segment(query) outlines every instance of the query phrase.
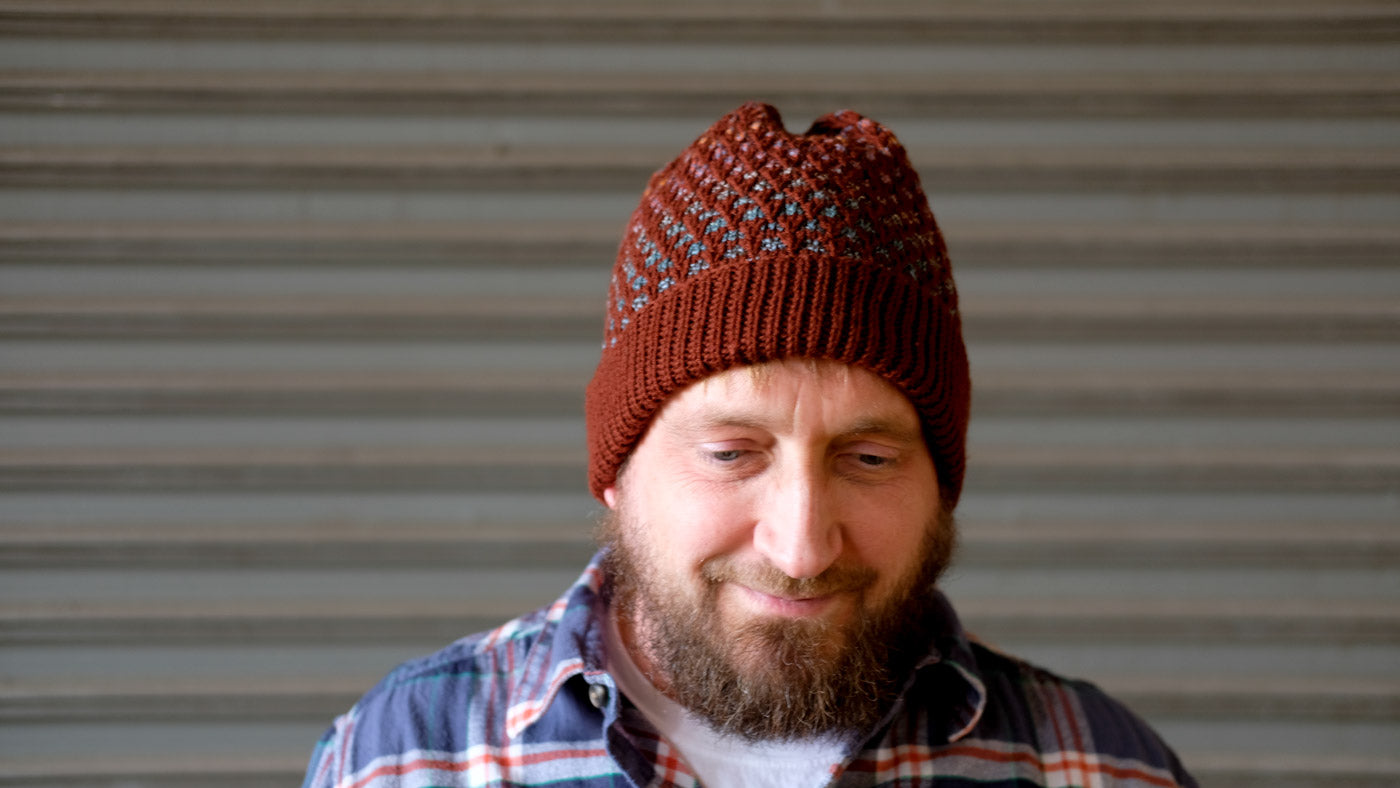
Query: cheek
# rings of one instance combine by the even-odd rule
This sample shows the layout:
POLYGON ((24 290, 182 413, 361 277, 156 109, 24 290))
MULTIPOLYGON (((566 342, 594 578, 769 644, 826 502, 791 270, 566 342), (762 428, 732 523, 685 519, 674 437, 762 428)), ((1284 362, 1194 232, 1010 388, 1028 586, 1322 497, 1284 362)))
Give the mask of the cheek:
POLYGON ((919 559, 928 528, 934 527, 936 502, 920 500, 903 505, 896 499, 887 499, 867 506, 858 526, 848 529, 847 537, 866 564, 875 567, 884 574, 897 574, 919 559))
POLYGON ((696 520, 697 544, 715 553, 722 552, 730 552, 752 542, 754 521, 746 507, 734 501, 716 499, 705 502, 700 508, 700 517, 696 520))
POLYGON ((669 509, 668 524, 659 535, 659 549, 672 553, 692 570, 700 563, 710 558, 737 552, 752 541, 752 522, 744 516, 745 507, 731 497, 721 496, 698 496, 673 501, 669 509))

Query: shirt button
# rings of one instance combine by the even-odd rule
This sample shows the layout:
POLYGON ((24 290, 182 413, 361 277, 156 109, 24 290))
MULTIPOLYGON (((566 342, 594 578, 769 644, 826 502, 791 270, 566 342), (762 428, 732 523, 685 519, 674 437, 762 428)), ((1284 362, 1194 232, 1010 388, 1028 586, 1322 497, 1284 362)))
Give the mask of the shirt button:
POLYGON ((597 709, 602 710, 607 706, 609 699, 609 691, 607 686, 602 684, 590 684, 588 692, 589 702, 597 709))

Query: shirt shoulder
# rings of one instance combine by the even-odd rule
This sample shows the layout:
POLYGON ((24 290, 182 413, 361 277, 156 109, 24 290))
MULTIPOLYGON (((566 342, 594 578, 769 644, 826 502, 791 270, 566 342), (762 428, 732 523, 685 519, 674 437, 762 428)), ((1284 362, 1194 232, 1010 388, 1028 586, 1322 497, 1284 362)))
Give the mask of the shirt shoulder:
POLYGON ((494 726, 489 709, 507 706, 515 672, 525 663, 524 656, 540 635, 544 613, 537 610, 494 629, 464 637, 430 655, 401 663, 370 689, 348 711, 336 718, 314 750, 304 786, 337 786, 345 776, 360 773, 387 759, 394 759, 410 753, 455 753, 467 750, 469 738, 493 738, 489 732, 494 726))
MULTIPOLYGON (((369 786, 388 784, 414 770, 468 770, 472 774, 456 774, 448 784, 495 784, 502 768, 531 778, 515 783, 530 784, 539 769, 520 762, 516 749, 522 744, 544 750, 582 752, 581 743, 592 745, 601 733, 583 719, 577 699, 555 704, 562 687, 601 659, 593 652, 597 597, 587 582, 581 582, 555 603, 484 632, 465 637, 430 655, 400 664, 371 689, 346 713, 338 717, 314 749, 304 786, 318 788, 349 784, 369 786)), ((600 767, 590 761, 586 766, 595 771, 600 767)), ((591 571, 585 573, 584 580, 592 582, 591 571)))
POLYGON ((980 718, 962 743, 988 743, 1012 760, 1034 757, 1040 761, 1040 767, 1055 771, 1070 784, 1104 784, 1118 786, 1195 787, 1195 783, 1174 752, 1145 720, 1092 682, 1066 677, 972 640, 977 677, 983 684, 986 698, 980 718))
POLYGON ((545 629, 547 607, 523 615, 492 629, 468 635, 431 654, 404 662, 394 668, 360 700, 360 705, 373 702, 380 696, 414 690, 425 682, 458 682, 477 683, 486 678, 488 684, 497 685, 500 679, 507 678, 522 662, 514 658, 529 651, 539 640, 545 629))

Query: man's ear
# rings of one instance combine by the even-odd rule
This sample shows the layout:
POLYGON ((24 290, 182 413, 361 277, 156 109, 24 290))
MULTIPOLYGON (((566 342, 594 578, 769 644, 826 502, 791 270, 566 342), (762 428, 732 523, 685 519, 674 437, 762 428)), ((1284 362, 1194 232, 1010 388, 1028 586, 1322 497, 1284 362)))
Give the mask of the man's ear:
POLYGON ((616 509, 617 498, 616 485, 614 484, 603 489, 603 498, 604 502, 609 509, 616 509))

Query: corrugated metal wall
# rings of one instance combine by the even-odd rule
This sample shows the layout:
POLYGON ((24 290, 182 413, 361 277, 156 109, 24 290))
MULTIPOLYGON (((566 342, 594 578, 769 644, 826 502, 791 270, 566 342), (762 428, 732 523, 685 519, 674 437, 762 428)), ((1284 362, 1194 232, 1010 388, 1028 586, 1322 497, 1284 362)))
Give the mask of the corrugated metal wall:
POLYGON ((0 3, 0 785, 293 785, 320 730, 390 665, 556 596, 589 555, 590 511, 582 475, 581 387, 595 360, 605 282, 617 238, 647 174, 740 100, 772 100, 797 130, 822 112, 849 106, 888 122, 907 143, 946 230, 964 300, 976 392, 962 560, 947 585, 971 627, 1004 646, 1112 689, 1152 719, 1210 785, 1395 785, 1400 779, 1400 12, 1395 2, 643 3, 241 2, 237 0, 0 3))

